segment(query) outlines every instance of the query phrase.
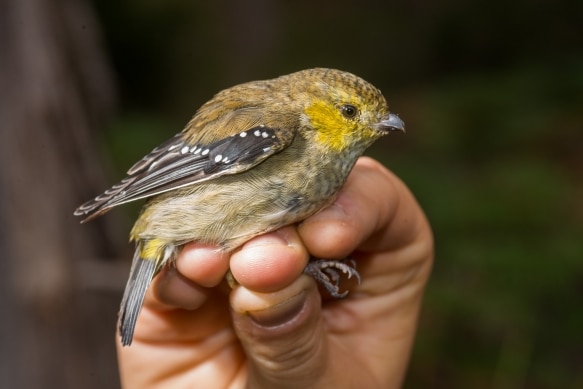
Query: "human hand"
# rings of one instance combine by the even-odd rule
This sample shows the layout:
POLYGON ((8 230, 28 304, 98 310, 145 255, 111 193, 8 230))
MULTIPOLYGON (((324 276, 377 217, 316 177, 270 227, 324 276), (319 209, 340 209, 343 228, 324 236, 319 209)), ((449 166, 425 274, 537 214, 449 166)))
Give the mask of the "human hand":
POLYGON ((120 373, 124 388, 291 388, 395 388, 401 385, 408 363, 424 288, 430 273, 433 254, 433 242, 430 227, 420 207, 402 182, 371 158, 360 158, 334 204, 300 224, 254 238, 229 255, 212 248, 193 244, 186 245, 174 266, 167 267, 153 281, 139 318, 131 347, 118 347, 120 373), (321 298, 313 278, 301 274, 310 256, 329 259, 354 258, 362 278, 362 285, 351 285, 348 297, 341 300, 321 298), (240 285, 231 291, 222 280, 229 267, 240 285))

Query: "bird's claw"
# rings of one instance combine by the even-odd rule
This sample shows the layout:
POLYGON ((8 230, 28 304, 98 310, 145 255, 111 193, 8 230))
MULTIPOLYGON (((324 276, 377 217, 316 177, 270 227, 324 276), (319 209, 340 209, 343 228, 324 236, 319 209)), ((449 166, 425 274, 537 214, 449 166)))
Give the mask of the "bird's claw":
POLYGON ((360 285, 361 281, 361 277, 359 273, 356 269, 356 262, 352 259, 349 258, 342 260, 312 259, 308 264, 304 270, 304 274, 310 275, 329 292, 332 297, 339 298, 345 298, 349 291, 347 290, 341 293, 340 288, 341 274, 345 274, 347 279, 355 277, 360 285))

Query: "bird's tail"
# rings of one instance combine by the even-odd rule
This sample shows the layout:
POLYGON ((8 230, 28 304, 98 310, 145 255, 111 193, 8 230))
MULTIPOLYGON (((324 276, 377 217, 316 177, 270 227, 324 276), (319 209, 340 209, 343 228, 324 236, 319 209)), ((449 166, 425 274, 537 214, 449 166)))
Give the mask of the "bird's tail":
POLYGON ((145 241, 138 241, 133 260, 129 278, 126 285, 119 312, 119 329, 123 346, 127 346, 131 344, 137 319, 142 307, 146 292, 153 278, 161 268, 174 254, 174 248, 175 246, 159 239, 152 239, 145 241))

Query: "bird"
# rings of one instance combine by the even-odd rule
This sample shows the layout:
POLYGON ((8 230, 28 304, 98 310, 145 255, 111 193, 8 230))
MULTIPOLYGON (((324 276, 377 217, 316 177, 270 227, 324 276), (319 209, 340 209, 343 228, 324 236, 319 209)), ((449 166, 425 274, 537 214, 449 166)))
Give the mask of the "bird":
MULTIPOLYGON (((336 69, 315 68, 299 71, 272 79, 244 83, 222 90, 200 107, 182 131, 157 147, 132 166, 120 182, 75 210, 75 215, 84 217, 82 223, 92 220, 119 205, 140 199, 147 199, 130 233, 130 239, 136 246, 118 317, 122 345, 129 346, 132 342, 135 327, 149 284, 164 266, 173 263, 183 246, 192 241, 230 252, 255 236, 300 222, 330 205, 345 182, 356 161, 375 140, 393 131, 405 131, 405 125, 398 115, 390 112, 387 102, 380 90, 354 74, 336 69)), ((339 292, 340 275, 361 279, 353 261, 315 258, 310 260, 304 272, 312 275, 333 297, 344 298, 349 291, 339 292)))

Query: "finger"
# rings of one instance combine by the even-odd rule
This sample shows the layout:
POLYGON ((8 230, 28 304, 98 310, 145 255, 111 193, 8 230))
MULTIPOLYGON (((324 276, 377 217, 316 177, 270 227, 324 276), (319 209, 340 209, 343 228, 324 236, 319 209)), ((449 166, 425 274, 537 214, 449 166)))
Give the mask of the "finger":
POLYGON ((433 247, 430 227, 422 211, 412 194, 400 180, 377 162, 368 158, 361 158, 334 203, 323 211, 309 218, 299 226, 298 231, 309 252, 318 257, 333 255, 336 258, 354 257, 357 261, 357 267, 363 277, 363 283, 359 289, 363 291, 388 292, 418 276, 423 282, 429 273, 433 247))
POLYGON ((207 300, 207 289, 193 282, 179 273, 175 266, 166 266, 155 278, 150 286, 151 292, 147 294, 144 304, 149 308, 162 311, 177 308, 191 310, 198 308, 207 300))
POLYGON ((288 226, 267 234, 256 237, 245 244, 238 250, 232 254, 230 264, 231 272, 238 283, 250 289, 260 292, 276 291, 290 284, 300 276, 307 263, 309 256, 294 226, 288 226))
POLYGON ((414 198, 399 179, 374 160, 362 157, 357 163, 343 188, 332 205, 321 212, 305 220, 298 228, 301 238, 313 255, 319 257, 332 255, 336 258, 346 258, 356 247, 368 251, 383 251, 392 250, 408 245, 416 236, 420 218, 424 221, 424 217, 418 218, 420 210, 414 198))
POLYGON ((205 304, 194 310, 177 309, 157 310, 145 306, 140 315, 131 347, 122 347, 121 342, 117 340, 117 347, 120 376, 124 388, 169 387, 188 387, 194 384, 204 387, 227 387, 227 382, 236 375, 243 357, 239 343, 231 329, 231 320, 228 307, 228 297, 222 293, 210 294, 205 304), (209 377, 209 361, 221 371, 220 377, 213 376, 209 377))
POLYGON ((184 246, 174 263, 164 267, 152 282, 143 304, 151 309, 164 310, 179 308, 192 310, 197 308, 205 302, 209 292, 208 287, 219 285, 227 271, 229 258, 227 254, 214 247, 204 246, 192 243, 184 246))
POLYGON ((428 223, 414 197, 401 181, 375 161, 363 157, 358 162, 334 204, 301 224, 298 231, 309 252, 317 256, 334 255, 338 258, 353 256, 362 277, 362 284, 356 289, 360 292, 348 296, 346 300, 325 305, 322 315, 330 331, 347 334, 345 347, 361 357, 369 362, 367 370, 377 377, 385 377, 378 382, 393 382, 397 388, 406 368, 407 359, 413 342, 422 293, 430 272, 433 253, 431 231, 428 223), (350 311, 350 316, 339 310, 339 306, 350 311), (385 363, 392 360, 390 367, 385 363))
POLYGON ((306 276, 301 276, 285 288, 272 293, 261 293, 242 287, 237 288, 231 295, 232 316, 235 330, 248 358, 248 386, 258 388, 287 388, 310 387, 324 369, 327 360, 325 344, 327 340, 322 323, 320 307, 320 298, 313 280, 306 276))
POLYGON ((302 383, 302 377, 312 377, 322 370, 322 365, 326 359, 323 354, 326 348, 321 346, 326 338, 322 325, 320 311, 320 297, 313 279, 301 274, 308 260, 308 254, 297 233, 295 227, 285 227, 275 232, 258 237, 247 243, 231 257, 231 270, 241 286, 233 290, 230 299, 234 328, 248 358, 248 387, 267 388, 306 387, 309 382, 302 383))
POLYGON ((199 285, 206 287, 213 287, 219 284, 223 279, 229 267, 229 254, 213 246, 207 246, 194 243, 188 243, 181 251, 176 261, 176 267, 181 274, 191 281, 199 285))
POLYGON ((242 358, 239 344, 231 329, 228 299, 228 293, 220 288, 209 288, 200 284, 217 282, 208 279, 223 277, 228 267, 228 256, 215 249, 192 244, 186 246, 177 259, 176 266, 172 265, 166 266, 154 279, 148 291, 144 305, 137 322, 136 329, 131 347, 123 347, 117 342, 121 378, 124 386, 138 388, 149 387, 154 383, 160 387, 186 386, 194 382, 208 382, 208 361, 212 360, 221 365, 222 378, 212 380, 220 387, 227 387, 220 382, 226 382, 236 374, 239 364, 231 363, 233 358, 242 358), (212 264, 203 270, 205 260, 212 264), (177 370, 185 373, 177 376, 177 370))

